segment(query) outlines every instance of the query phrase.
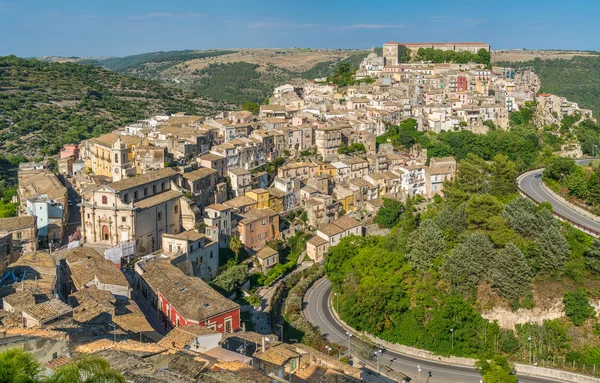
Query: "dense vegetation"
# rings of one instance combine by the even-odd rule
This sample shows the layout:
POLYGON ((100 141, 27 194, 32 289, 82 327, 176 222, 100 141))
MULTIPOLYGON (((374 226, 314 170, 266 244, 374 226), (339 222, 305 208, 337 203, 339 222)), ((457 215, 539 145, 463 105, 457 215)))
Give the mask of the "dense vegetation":
POLYGON ((191 87, 196 95, 220 101, 225 101, 240 104, 247 102, 251 102, 262 103, 266 97, 271 96, 274 87, 289 81, 292 77, 291 73, 273 66, 269 66, 266 71, 258 72, 259 65, 245 62, 234 62, 232 63, 221 63, 211 64, 197 73, 191 87))
POLYGON ((475 54, 467 51, 457 52, 449 50, 445 50, 430 48, 419 48, 414 57, 415 60, 422 61, 427 61, 435 63, 455 63, 459 64, 476 63, 487 65, 490 66, 491 54, 487 50, 482 48, 475 54))
POLYGON ((541 91, 566 97, 570 101, 577 102, 580 107, 590 109, 594 112, 594 115, 600 115, 600 56, 595 55, 591 56, 576 56, 571 59, 564 59, 544 60, 537 58, 533 61, 512 63, 503 62, 494 64, 519 68, 532 68, 539 77, 541 82, 541 91))
POLYGON ((205 112, 181 90, 166 87, 155 82, 130 77, 88 65, 80 65, 72 63, 49 63, 9 56, 0 58, 0 144, 3 152, 23 155, 30 157, 40 154, 49 155, 57 153, 63 144, 75 142, 109 132, 126 124, 156 114, 165 114, 181 111, 191 113, 205 112))
POLYGON ((151 77, 152 73, 189 60, 220 56, 235 53, 235 51, 225 50, 205 51, 183 50, 179 51, 164 51, 152 52, 122 57, 112 57, 104 59, 90 59, 77 61, 81 64, 91 64, 95 66, 99 66, 109 70, 123 72, 129 74, 146 72, 143 77, 151 77))
POLYGON ((515 180, 518 165, 500 153, 489 162, 471 153, 459 163, 456 180, 446 186, 446 199, 437 197, 422 213, 418 213, 411 200, 404 203, 386 200, 376 219, 383 226, 392 227, 392 232, 387 236, 347 237, 340 244, 329 249, 325 267, 326 273, 339 295, 339 312, 349 325, 389 341, 427 349, 439 354, 489 358, 495 354, 504 354, 515 360, 527 361, 529 357, 528 337, 532 337, 535 361, 541 363, 572 358, 578 363, 595 358, 600 365, 600 340, 594 329, 598 322, 589 308, 589 299, 600 291, 585 289, 584 281, 597 279, 600 250, 600 242, 556 220, 547 204, 536 206, 530 200, 517 196, 515 180), (536 284, 549 281, 579 287, 564 296, 568 317, 537 324, 516 325, 514 333, 482 318, 480 310, 496 305, 511 309, 535 307, 536 284))

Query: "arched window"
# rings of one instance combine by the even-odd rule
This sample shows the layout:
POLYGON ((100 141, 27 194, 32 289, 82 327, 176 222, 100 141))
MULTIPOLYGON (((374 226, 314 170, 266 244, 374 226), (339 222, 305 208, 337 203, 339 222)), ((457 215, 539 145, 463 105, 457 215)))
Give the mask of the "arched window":
POLYGON ((114 159, 115 163, 118 162, 119 162, 119 157, 118 153, 115 153, 115 161, 114 159))
POLYGON ((102 204, 106 204, 108 203, 107 200, 107 196, 102 196, 102 204))

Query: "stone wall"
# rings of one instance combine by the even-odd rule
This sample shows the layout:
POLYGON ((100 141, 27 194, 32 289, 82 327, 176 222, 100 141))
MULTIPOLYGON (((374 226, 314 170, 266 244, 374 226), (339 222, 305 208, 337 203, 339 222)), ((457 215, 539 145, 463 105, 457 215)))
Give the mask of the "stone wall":
MULTIPOLYGON (((364 337, 388 350, 402 354, 422 359, 450 365, 454 365, 468 367, 474 367, 475 359, 450 356, 448 357, 436 355, 429 351, 392 343, 382 340, 370 334, 358 332, 349 326, 339 318, 336 312, 332 309, 331 311, 338 322, 349 331, 356 334, 357 333, 364 337)), ((517 363, 515 366, 517 373, 521 375, 528 375, 560 380, 565 382, 580 383, 600 383, 600 379, 566 371, 517 363)), ((331 302, 329 304, 331 308, 331 302)))

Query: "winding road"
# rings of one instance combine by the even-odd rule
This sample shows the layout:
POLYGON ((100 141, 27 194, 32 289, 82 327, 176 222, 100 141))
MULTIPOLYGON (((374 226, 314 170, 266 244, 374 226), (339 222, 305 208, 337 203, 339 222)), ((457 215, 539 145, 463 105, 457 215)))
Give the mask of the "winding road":
MULTIPOLYGON (((412 382, 419 382, 418 367, 421 366, 421 378, 423 383, 427 380, 427 375, 430 370, 432 375, 428 383, 479 383, 481 378, 474 368, 457 366, 426 360, 421 360, 417 358, 386 350, 380 355, 380 364, 389 366, 394 370, 410 377, 412 382)), ((330 298, 332 288, 330 283, 326 278, 322 278, 311 288, 304 298, 305 306, 304 313, 309 322, 316 326, 329 341, 343 345, 348 345, 346 330, 336 319, 331 311, 330 298)), ((519 383, 554 383, 562 381, 525 376, 519 376, 519 383)))
MULTIPOLYGON (((580 213, 573 210, 558 199, 544 190, 541 185, 542 181, 542 175, 543 169, 538 169, 521 175, 518 179, 518 186, 520 190, 538 203, 545 202, 549 202, 553 207, 553 211, 562 218, 565 218, 583 230, 594 233, 600 233, 600 223, 591 219, 580 213)), ((590 162, 590 159, 576 161, 579 164, 586 164, 590 162)))

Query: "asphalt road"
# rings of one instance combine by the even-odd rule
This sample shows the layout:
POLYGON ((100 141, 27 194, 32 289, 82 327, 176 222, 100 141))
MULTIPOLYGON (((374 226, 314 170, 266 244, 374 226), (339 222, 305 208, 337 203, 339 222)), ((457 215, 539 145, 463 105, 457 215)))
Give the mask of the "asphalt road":
MULTIPOLYGON (((479 383, 481 378, 474 368, 455 366, 419 359, 385 350, 380 357, 380 363, 411 378, 414 383, 419 382, 418 367, 421 366, 421 382, 426 383, 428 371, 433 374, 428 383, 479 383)), ((322 334, 330 341, 342 345, 348 345, 348 337, 344 328, 335 320, 330 308, 331 283, 324 278, 316 282, 304 299, 305 305, 304 311, 308 320, 320 330, 322 334)), ((519 376, 519 383, 554 383, 562 381, 543 379, 525 376, 519 376)))
MULTIPOLYGON (((525 175, 518 180, 518 185, 520 189, 532 198, 538 203, 545 202, 549 202, 553 207, 554 212, 566 218, 587 229, 590 229, 597 232, 600 232, 600 223, 589 218, 577 212, 572 210, 567 206, 544 190, 541 185, 542 181, 542 173, 543 169, 539 169, 525 175)), ((590 160, 578 160, 577 164, 585 164, 590 162, 590 160)))

